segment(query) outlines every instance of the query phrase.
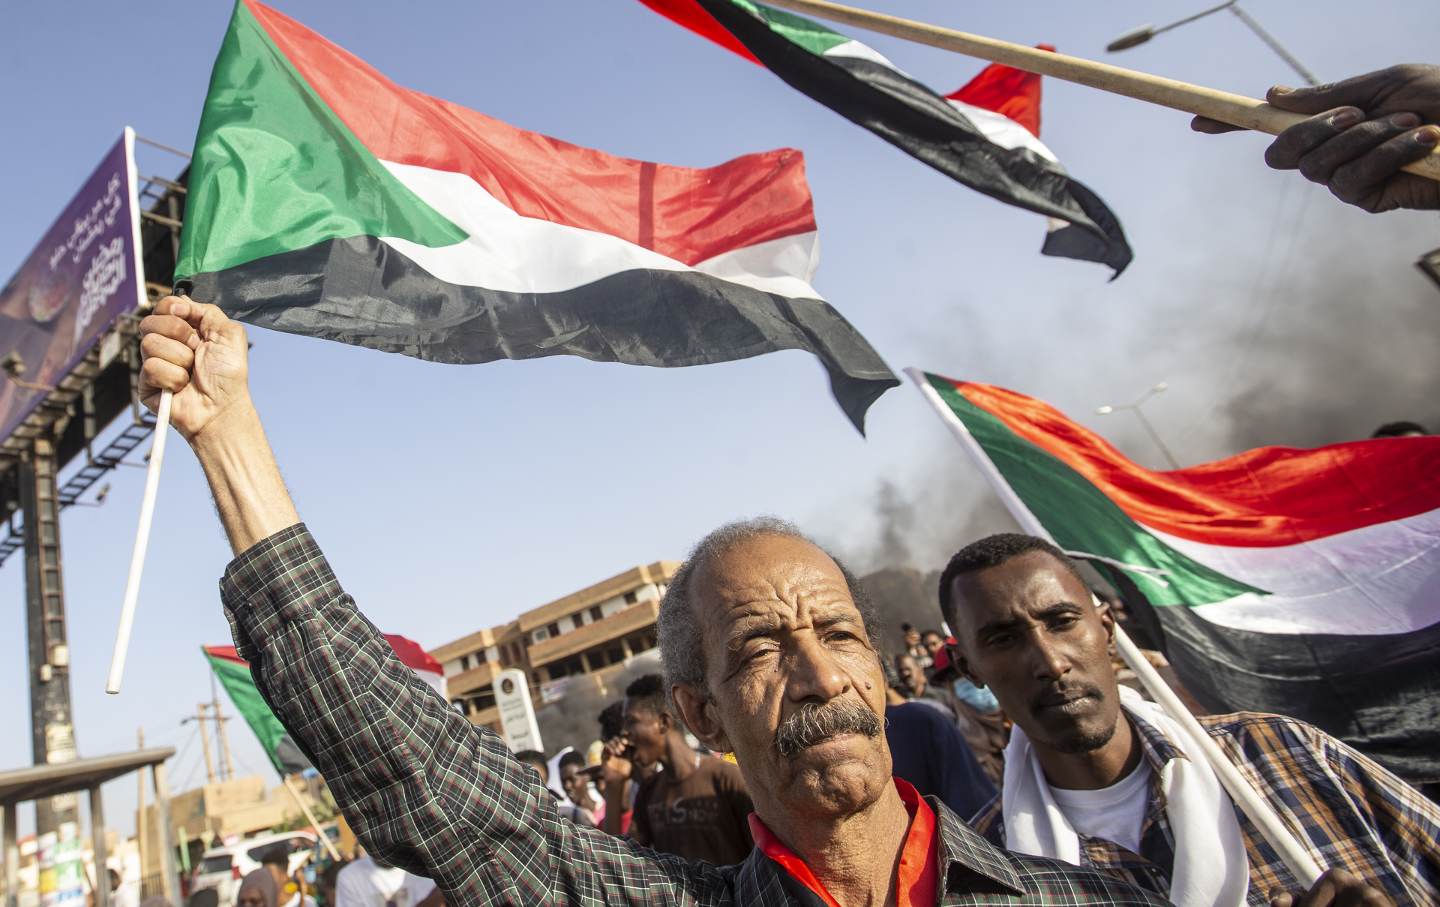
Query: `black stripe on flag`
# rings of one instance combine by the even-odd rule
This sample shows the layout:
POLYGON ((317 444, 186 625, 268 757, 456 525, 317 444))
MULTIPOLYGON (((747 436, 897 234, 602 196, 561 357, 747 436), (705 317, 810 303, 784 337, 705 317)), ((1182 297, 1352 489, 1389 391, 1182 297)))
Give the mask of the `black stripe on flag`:
POLYGON ((992 142, 941 95, 892 68, 870 60, 841 56, 827 57, 815 54, 773 31, 763 20, 729 0, 699 0, 702 6, 784 82, 962 184, 1004 202, 1067 221, 1073 232, 1068 236, 1051 235, 1042 252, 1108 264, 1118 276, 1134 257, 1117 218, 1097 195, 1053 163, 1025 149, 1006 149, 992 142), (1075 234, 1084 230, 1088 243, 1075 234))
POLYGON ((1198 701, 1214 711, 1256 711, 1283 714, 1310 723, 1370 756, 1413 784, 1440 781, 1440 673, 1435 666, 1435 653, 1440 650, 1440 623, 1406 634, 1364 636, 1323 634, 1271 634, 1233 629, 1210 623, 1183 606, 1152 607, 1137 587, 1120 571, 1092 562, 1120 592, 1128 609, 1162 648, 1185 685, 1198 701))
POLYGON ((451 364, 527 359, 567 354, 595 361, 662 367, 682 367, 730 361, 787 349, 805 350, 818 357, 829 375, 833 395, 853 424, 862 432, 866 410, 884 391, 900 383, 863 336, 826 302, 768 293, 692 271, 629 270, 565 291, 541 294, 497 291, 442 282, 396 249, 370 236, 326 241, 299 251, 270 256, 239 267, 193 277, 192 296, 201 301, 218 300, 229 315, 253 325, 451 364))

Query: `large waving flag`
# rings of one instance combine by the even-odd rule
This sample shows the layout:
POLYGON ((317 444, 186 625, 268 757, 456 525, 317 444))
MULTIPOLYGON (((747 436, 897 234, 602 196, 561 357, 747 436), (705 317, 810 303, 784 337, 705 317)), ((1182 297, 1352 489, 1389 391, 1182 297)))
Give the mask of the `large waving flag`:
POLYGON ((1270 447, 1179 470, 1155 473, 1130 462, 1105 440, 1038 400, 1001 388, 916 372, 916 380, 962 439, 1019 523, 1030 531, 1050 537, 1064 549, 1092 556, 1156 618, 1170 658, 1188 688, 1214 708, 1282 712, 1308 721, 1346 740, 1414 781, 1440 779, 1440 436, 1348 442, 1310 450, 1270 447))
POLYGON ((770 70, 791 86, 959 182, 996 199, 1057 219, 1042 249, 1042 253, 1108 264, 1118 277, 1133 257, 1118 219, 1092 190, 1068 176, 1056 157, 1039 139, 1040 76, 993 64, 962 89, 944 97, 908 75, 875 50, 811 20, 747 0, 641 0, 650 8, 704 37, 770 70))
POLYGON ((598 361, 668 367, 727 361, 785 349, 808 350, 822 361, 841 407, 859 428, 868 405, 898 381, 866 341, 812 287, 817 258, 816 226, 801 153, 790 148, 750 155, 704 170, 620 158, 523 130, 451 103, 399 87, 359 59, 267 6, 239 0, 216 62, 195 145, 177 274, 195 296, 253 324, 454 364, 572 354, 598 361))
MULTIPOLYGON (((277 772, 283 776, 311 769, 311 763, 263 699, 252 678, 249 663, 239 656, 234 646, 203 646, 202 650, 209 664, 237 710, 255 734, 277 772)), ((385 634, 386 638, 400 659, 426 684, 445 697, 445 681, 442 666, 418 644, 404 636, 385 634)))

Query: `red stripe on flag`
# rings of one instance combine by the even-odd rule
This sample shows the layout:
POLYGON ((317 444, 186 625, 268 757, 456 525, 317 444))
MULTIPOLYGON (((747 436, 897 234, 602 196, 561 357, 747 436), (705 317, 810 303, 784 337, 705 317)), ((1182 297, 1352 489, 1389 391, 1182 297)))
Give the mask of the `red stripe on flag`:
POLYGON ((1246 547, 1276 547, 1296 544, 1440 509, 1440 436, 1387 439, 1340 443, 1310 450, 1276 447, 1261 447, 1232 457, 1179 470, 1158 472, 1137 466, 1097 434, 1073 422, 1045 402, 1002 388, 969 382, 953 382, 960 393, 972 403, 995 416, 1019 436, 1051 454, 1089 480, 1138 523, 1175 536, 1207 544, 1246 547))
POLYGON ((744 156, 706 170, 656 164, 650 205, 642 206, 646 162, 614 156, 518 128, 452 103, 397 86, 367 63, 273 9, 252 0, 245 0, 248 9, 312 88, 370 151, 382 160, 468 175, 498 200, 521 215, 613 235, 691 265, 732 250, 817 229, 801 151, 782 149, 744 156))
POLYGON ((208 656, 217 659, 231 662, 248 667, 248 663, 238 655, 236 648, 233 646, 202 646, 203 653, 208 656))
POLYGON ((758 65, 763 65, 753 53, 728 30, 716 20, 695 0, 640 0, 650 9, 705 38, 758 65))
MULTIPOLYGON (((988 66, 966 85, 946 97, 1001 114, 1018 123, 1038 138, 1040 134, 1042 89, 1040 75, 998 64, 988 66)), ((1054 46, 1040 43, 1039 49, 1055 52, 1054 46)))
MULTIPOLYGON (((443 674, 443 666, 412 639, 397 634, 383 634, 404 665, 416 671, 424 671, 436 674, 443 674)), ((235 646, 202 646, 203 652, 210 657, 248 667, 248 662, 239 656, 235 646)))

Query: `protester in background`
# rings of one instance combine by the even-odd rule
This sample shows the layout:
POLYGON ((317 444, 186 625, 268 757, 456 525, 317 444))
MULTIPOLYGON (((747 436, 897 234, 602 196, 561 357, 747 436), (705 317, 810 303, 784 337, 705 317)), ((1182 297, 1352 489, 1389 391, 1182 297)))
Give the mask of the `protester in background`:
POLYGON ((1004 765, 1004 752, 1009 736, 1009 726, 993 695, 989 690, 977 687, 954 668, 948 649, 941 649, 937 655, 936 663, 931 676, 931 686, 944 688, 950 692, 949 705, 953 712, 955 726, 986 777, 994 786, 1001 783, 1004 765), (955 687, 961 684, 968 688, 965 696, 955 692, 955 687))
POLYGON ((953 697, 942 688, 929 683, 924 670, 917 659, 907 653, 895 657, 894 664, 900 683, 900 689, 909 701, 922 702, 931 707, 940 710, 953 721, 956 714, 953 704, 953 697))
POLYGON ((534 750, 523 750, 515 753, 516 761, 531 768, 539 777, 540 783, 548 788, 549 780, 549 771, 547 761, 544 753, 534 750))
POLYGON ((901 623, 904 646, 903 653, 912 657, 924 667, 929 667, 930 656, 923 643, 920 632, 912 625, 908 623, 901 623))
POLYGON ((935 657, 944 646, 945 640, 941 633, 935 630, 926 630, 921 634, 922 646, 931 663, 923 666, 928 669, 933 667, 935 657))
MULTIPOLYGON (((518 764, 498 734, 470 722, 411 672, 341 586, 290 498, 249 393, 246 331, 215 306, 167 296, 141 322, 143 360, 137 394, 150 410, 159 408, 163 390, 173 393, 170 423, 195 451, 235 557, 224 573, 220 597, 240 654, 249 662, 261 695, 329 783, 341 809, 352 816, 367 849, 440 879, 457 904, 692 905, 770 907, 793 903, 932 905, 1150 905, 1159 898, 1099 872, 999 850, 977 835, 940 802, 927 800, 891 773, 891 756, 883 735, 883 680, 877 648, 878 618, 852 573, 791 525, 766 518, 720 527, 700 542, 674 576, 659 606, 657 628, 667 691, 698 740, 718 752, 734 752, 754 799, 756 847, 739 866, 720 867, 667 855, 560 819, 533 772, 518 764)), ((183 544, 156 550, 156 569, 175 570, 195 557, 183 544)), ((345 894, 353 863, 341 871, 337 891, 340 907, 352 907, 345 894)), ((280 384, 308 394, 281 371, 280 384)))
POLYGON ((600 809, 595 813, 598 827, 616 836, 627 836, 633 819, 633 803, 640 781, 634 765, 626 754, 627 747, 623 738, 624 704, 622 699, 609 704, 597 717, 601 732, 601 750, 598 764, 600 769, 595 782, 601 796, 600 809), (614 795, 624 804, 624 810, 618 814, 608 808, 612 789, 618 792, 614 795))
MULTIPOLYGON (((1013 722, 1001 797, 975 818, 976 829, 1014 851, 1046 855, 1101 869, 1185 905, 1237 905, 1302 887, 1256 828, 1231 802, 1207 760, 1159 707, 1117 684, 1107 649, 1113 635, 1113 620, 1105 606, 1095 607, 1088 587, 1067 557, 1048 541, 1017 534, 1000 534, 977 541, 956 554, 942 574, 941 603, 948 624, 956 630, 958 668, 993 691, 1013 722)), ((1330 867, 1305 903, 1332 903, 1322 895, 1330 885, 1337 904, 1434 904, 1440 893, 1440 809, 1368 758, 1311 726, 1281 716, 1243 713, 1198 718, 1226 755, 1247 775, 1322 867, 1330 867)))
POLYGON ((317 887, 321 907, 336 907, 336 893, 337 879, 340 872, 347 864, 343 862, 334 862, 326 866, 317 878, 317 887))
POLYGON ((429 879, 407 872, 399 867, 382 867, 370 855, 366 854, 345 865, 337 875, 335 889, 335 907, 429 907, 444 902, 439 898, 435 883, 429 879))
POLYGON ((262 868, 253 871, 244 877, 236 894, 235 907, 278 907, 278 888, 272 874, 266 869, 262 868))
MULTIPOLYGON (((1311 116, 1280 133, 1264 154, 1268 165, 1276 169, 1298 169, 1306 179, 1326 185, 1338 199, 1374 213, 1399 209, 1440 210, 1440 181, 1402 172, 1402 167, 1435 152, 1440 136, 1440 65, 1406 64, 1315 87, 1291 88, 1276 86, 1267 93, 1266 101, 1277 108, 1311 116)), ((1199 116, 1192 121, 1192 129, 1212 134, 1233 131, 1238 128, 1199 116)))
MULTIPOLYGON (((658 766, 658 770, 641 782, 635 801, 630 837, 638 843, 681 856, 722 865, 742 862, 754 846, 747 818, 754 809, 738 767, 728 762, 698 751, 689 744, 665 694, 664 680, 657 674, 642 675, 627 687, 624 703, 624 737, 630 761, 641 767, 658 766)), ((607 811, 621 808, 618 802, 610 798, 607 789, 607 811)))
POLYGON ((140 901, 139 883, 124 883, 121 873, 112 868, 107 868, 107 876, 109 887, 111 907, 137 907, 140 901))
POLYGON ((276 884, 281 907, 316 907, 316 901, 304 893, 303 881, 298 875, 292 879, 289 873, 290 847, 282 843, 271 847, 264 853, 261 867, 269 871, 276 884))
POLYGON ((1382 424, 1371 435, 1371 439, 1386 438, 1427 436, 1431 433, 1421 424, 1411 421, 1399 421, 1382 424))
POLYGON ((995 797, 996 788, 958 727, 938 710, 919 702, 903 702, 885 707, 885 735, 892 755, 892 774, 909 782, 923 795, 937 797, 959 816, 971 817, 995 797))
POLYGON ((573 821, 581 822, 593 826, 598 826, 604 815, 604 803, 593 795, 591 787, 591 774, 586 771, 585 758, 573 750, 562 756, 559 765, 560 780, 568 798, 576 811, 571 817, 573 821))

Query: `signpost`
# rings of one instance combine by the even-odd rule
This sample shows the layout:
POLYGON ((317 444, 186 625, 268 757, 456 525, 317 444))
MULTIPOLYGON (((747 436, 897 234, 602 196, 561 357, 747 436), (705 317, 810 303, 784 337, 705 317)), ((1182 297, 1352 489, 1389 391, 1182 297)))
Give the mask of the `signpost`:
POLYGON ((528 681, 523 671, 512 668, 500 672, 495 679, 494 686, 503 736, 513 752, 528 750, 545 752, 529 691, 528 681))

